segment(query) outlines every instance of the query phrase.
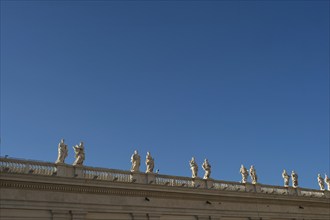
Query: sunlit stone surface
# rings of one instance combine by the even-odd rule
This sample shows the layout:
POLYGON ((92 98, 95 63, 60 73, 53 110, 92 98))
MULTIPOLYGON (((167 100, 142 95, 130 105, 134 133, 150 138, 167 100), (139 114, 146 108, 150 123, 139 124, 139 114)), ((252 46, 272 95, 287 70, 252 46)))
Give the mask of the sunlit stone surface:
MULTIPOLYGON (((205 171, 204 179, 197 177, 197 171, 198 167, 194 157, 190 162, 193 178, 187 177, 164 175, 153 172, 153 159, 149 153, 146 158, 147 173, 139 172, 140 158, 136 150, 132 156, 132 169, 128 171, 104 168, 96 168, 83 165, 84 158, 83 143, 75 147, 76 160, 73 166, 64 163, 64 157, 59 155, 58 160, 54 163, 8 158, 0 158, 0 196, 0 220, 36 219, 51 220, 103 220, 107 219, 154 220, 261 220, 329 220, 330 212, 330 191, 298 188, 297 176, 292 175, 293 187, 288 186, 288 175, 283 175, 285 182, 285 187, 260 184, 254 181, 255 170, 250 171, 253 184, 246 181, 248 172, 243 165, 241 169, 242 183, 210 179, 207 170, 211 168, 205 161, 202 167, 205 171)), ((329 179, 326 175, 325 181, 329 187, 329 179)))

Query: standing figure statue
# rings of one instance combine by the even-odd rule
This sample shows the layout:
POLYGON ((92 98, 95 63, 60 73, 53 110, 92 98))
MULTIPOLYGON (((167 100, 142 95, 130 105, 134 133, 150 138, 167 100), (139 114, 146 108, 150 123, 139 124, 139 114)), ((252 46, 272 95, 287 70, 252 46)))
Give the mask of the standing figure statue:
POLYGON ((191 157, 193 158, 189 161, 191 172, 192 170, 192 178, 196 178, 198 173, 198 166, 196 162, 194 157, 191 157))
POLYGON ((325 173, 325 183, 327 184, 328 190, 329 192, 330 190, 330 179, 325 173))
POLYGON ((285 169, 284 169, 282 173, 282 176, 284 180, 284 187, 289 187, 289 185, 290 175, 288 175, 285 169))
POLYGON ((257 176, 256 171, 253 165, 251 165, 249 172, 250 172, 250 176, 252 181, 252 184, 257 184, 257 176))
POLYGON ((56 164, 63 164, 65 159, 68 155, 68 151, 67 146, 64 142, 64 139, 61 139, 60 143, 58 145, 58 157, 55 163, 56 164))
POLYGON ((131 167, 131 172, 139 172, 140 164, 140 157, 137 150, 136 151, 135 149, 134 154, 132 154, 131 159, 132 166, 131 167))
POLYGON ((325 189, 324 180, 319 173, 317 178, 320 189, 320 190, 324 191, 325 189))
POLYGON ((297 188, 298 186, 298 175, 294 172, 296 171, 292 171, 291 175, 292 181, 292 186, 293 188, 297 188))
POLYGON ((75 154, 75 158, 76 158, 73 164, 73 166, 82 166, 85 159, 85 155, 83 142, 80 142, 80 144, 75 146, 73 146, 73 147, 75 154))
POLYGON ((147 152, 145 164, 146 164, 146 173, 153 173, 154 165, 154 160, 150 154, 150 152, 147 152))
POLYGON ((211 170, 211 166, 208 161, 209 160, 205 159, 202 165, 203 170, 204 168, 205 173, 203 179, 208 179, 210 178, 211 170))
POLYGON ((240 172, 242 176, 242 183, 244 183, 244 185, 247 181, 248 174, 249 176, 247 169, 243 166, 245 165, 241 165, 240 172))

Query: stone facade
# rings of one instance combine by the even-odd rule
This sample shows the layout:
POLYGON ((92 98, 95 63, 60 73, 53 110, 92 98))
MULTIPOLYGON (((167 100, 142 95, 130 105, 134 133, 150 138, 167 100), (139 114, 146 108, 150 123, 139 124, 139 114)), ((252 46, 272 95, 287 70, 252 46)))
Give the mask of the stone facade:
POLYGON ((68 220, 103 220, 107 219, 154 220, 265 220, 330 220, 330 192, 317 190, 299 188, 273 186, 260 184, 240 183, 207 179, 172 176, 150 173, 134 172, 110 169, 49 163, 35 161, 0 158, 0 164, 1 174, 0 178, 1 192, 0 220, 27 219, 68 220))

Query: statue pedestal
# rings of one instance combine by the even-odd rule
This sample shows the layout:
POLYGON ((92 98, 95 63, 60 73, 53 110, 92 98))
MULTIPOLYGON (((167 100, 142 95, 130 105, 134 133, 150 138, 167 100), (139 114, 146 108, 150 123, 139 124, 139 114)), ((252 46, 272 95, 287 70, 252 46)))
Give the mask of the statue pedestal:
POLYGON ((256 185, 249 183, 245 183, 245 186, 246 192, 257 192, 256 187, 256 185))
POLYGON ((72 166, 62 163, 60 164, 56 164, 56 174, 57 176, 66 177, 73 177, 74 175, 74 168, 72 166))
POLYGON ((289 195, 300 195, 300 189, 291 187, 288 187, 288 191, 289 195))
POLYGON ((84 176, 83 171, 83 167, 81 166, 74 166, 74 177, 81 178, 85 177, 84 176))
POLYGON ((147 183, 147 179, 146 174, 139 172, 131 172, 131 176, 130 176, 132 184, 133 183, 138 183, 145 184, 147 183))
POLYGON ((197 188, 205 188, 206 186, 206 181, 202 179, 198 178, 192 178, 192 185, 197 188))
POLYGON ((155 176, 156 178, 156 174, 154 173, 146 173, 145 176, 146 174, 147 183, 150 184, 154 184, 156 179, 155 176))
POLYGON ((207 180, 203 180, 205 181, 205 185, 207 189, 213 188, 214 187, 214 183, 212 179, 205 179, 207 180))
POLYGON ((255 190, 258 194, 259 193, 261 192, 261 186, 258 184, 254 184, 255 190))

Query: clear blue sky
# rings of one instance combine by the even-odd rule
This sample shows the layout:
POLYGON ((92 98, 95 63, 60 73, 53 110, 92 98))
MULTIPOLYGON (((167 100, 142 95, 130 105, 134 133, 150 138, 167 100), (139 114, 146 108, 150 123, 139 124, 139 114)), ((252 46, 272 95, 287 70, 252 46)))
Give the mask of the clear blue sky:
MULTIPOLYGON (((212 166, 212 178, 240 182, 239 168, 242 163, 247 167, 254 163, 261 183, 276 185, 282 185, 281 171, 285 168, 290 172, 294 169, 298 174, 301 187, 317 188, 317 174, 329 173, 329 1, 1 1, 1 155, 54 162, 57 157, 57 144, 64 137, 70 149, 67 162, 72 163, 74 159, 72 146, 84 140, 86 149, 85 165, 128 170, 130 166, 130 156, 136 148, 144 160, 147 150, 154 156, 156 165, 162 174, 191 176, 188 160, 194 155, 199 166, 206 157, 212 166)), ((201 166, 199 176, 203 176, 201 166)), ((143 162, 141 169, 146 170, 143 162)))

